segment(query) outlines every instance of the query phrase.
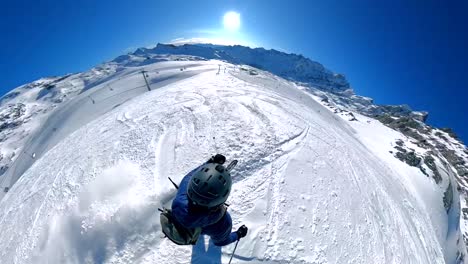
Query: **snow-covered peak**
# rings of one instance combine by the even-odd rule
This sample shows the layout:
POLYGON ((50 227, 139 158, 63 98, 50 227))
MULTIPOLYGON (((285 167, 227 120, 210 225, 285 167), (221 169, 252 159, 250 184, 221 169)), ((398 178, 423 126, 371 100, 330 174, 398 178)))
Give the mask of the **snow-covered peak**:
POLYGON ((468 151, 450 130, 435 129, 423 123, 426 113, 413 112, 408 106, 378 106, 369 98, 356 95, 342 75, 333 73, 317 63, 298 55, 239 46, 191 45, 176 46, 160 44, 152 49, 143 48, 82 73, 39 80, 14 90, 1 99, 0 114, 3 123, 0 132, 2 174, 0 184, 0 225, 3 240, 0 244, 0 263, 189 263, 219 262, 226 259, 232 248, 205 250, 203 240, 195 247, 177 247, 162 238, 156 209, 170 200, 173 194, 167 175, 178 181, 188 171, 214 153, 224 153, 231 159, 240 159, 234 179, 235 185, 229 202, 235 228, 245 222, 250 228, 249 236, 240 245, 233 263, 462 263, 466 252, 461 233, 468 230, 468 221, 460 221, 460 203, 468 220, 466 196, 459 197, 458 191, 468 194, 467 171, 468 151))

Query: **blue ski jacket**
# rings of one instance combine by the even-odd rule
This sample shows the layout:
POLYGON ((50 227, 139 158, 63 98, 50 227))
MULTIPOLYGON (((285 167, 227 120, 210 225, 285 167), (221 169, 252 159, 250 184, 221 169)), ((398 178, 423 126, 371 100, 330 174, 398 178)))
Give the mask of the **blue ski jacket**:
POLYGON ((177 221, 183 226, 187 228, 193 228, 202 227, 202 234, 209 235, 215 246, 224 246, 229 244, 238 240, 238 236, 236 232, 232 232, 232 221, 231 217, 227 211, 221 210, 210 211, 206 210, 197 210, 190 206, 187 191, 191 178, 194 174, 201 166, 200 166, 190 172, 182 179, 176 196, 172 204, 172 214, 177 221))

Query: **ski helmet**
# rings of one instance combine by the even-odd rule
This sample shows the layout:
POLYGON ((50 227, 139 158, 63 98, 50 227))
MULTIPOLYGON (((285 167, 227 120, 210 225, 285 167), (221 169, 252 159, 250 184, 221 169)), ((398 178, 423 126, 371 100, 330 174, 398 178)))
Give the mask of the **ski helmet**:
POLYGON ((196 205, 211 208, 222 204, 228 199, 232 184, 231 174, 225 168, 223 165, 212 163, 208 163, 201 166, 195 174, 193 175, 189 184, 187 193, 190 200, 196 205))

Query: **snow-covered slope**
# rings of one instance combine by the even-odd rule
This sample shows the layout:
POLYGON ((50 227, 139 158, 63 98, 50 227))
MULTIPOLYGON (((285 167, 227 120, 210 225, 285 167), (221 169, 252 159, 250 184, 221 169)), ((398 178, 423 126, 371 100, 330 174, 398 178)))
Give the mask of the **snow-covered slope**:
POLYGON ((78 94, 89 87, 93 87, 98 81, 108 76, 113 74, 118 70, 116 65, 109 64, 94 68, 87 72, 76 74, 71 74, 60 77, 54 77, 42 78, 29 84, 23 85, 9 92, 0 99, 0 174, 1 176, 11 166, 11 162, 21 155, 32 156, 32 153, 24 153, 23 147, 28 139, 45 121, 50 114, 58 106, 68 102, 78 94))
MULTIPOLYGON (((220 249, 202 240, 194 248, 176 246, 162 237, 157 209, 172 199, 174 191, 167 177, 179 180, 191 169, 215 153, 223 153, 229 158, 241 161, 235 170, 233 191, 228 201, 235 228, 244 223, 250 227, 249 235, 241 241, 232 263, 463 263, 466 252, 460 228, 460 201, 457 188, 460 174, 445 157, 441 145, 453 147, 457 155, 463 155, 463 145, 444 133, 447 143, 436 138, 428 143, 439 144, 434 160, 423 164, 414 162, 428 153, 428 147, 408 136, 408 132, 394 130, 391 122, 381 122, 369 116, 368 108, 385 109, 369 103, 360 114, 356 111, 364 99, 357 97, 347 88, 338 91, 340 76, 335 83, 326 79, 337 74, 325 75, 318 66, 289 74, 288 80, 251 66, 230 64, 225 61, 247 64, 247 48, 221 49, 217 46, 185 46, 185 53, 171 46, 172 54, 161 45, 151 50, 140 49, 85 73, 46 80, 61 88, 42 104, 44 110, 16 126, 9 126, 1 131, 15 153, 22 152, 2 177, 2 187, 11 187, 0 203, 0 259, 2 263, 211 263, 227 262, 232 246, 220 249), (68 93, 66 80, 84 81, 85 77, 93 80, 68 93), (321 86, 314 85, 319 79, 298 80, 300 73, 309 71, 322 78, 321 86), (52 100, 65 93, 67 99, 53 105, 52 100), (207 49, 226 61, 213 60, 207 49)), ((46 87, 42 79, 28 90, 21 87, 11 92, 19 94, 2 99, 0 110, 24 102, 26 109, 48 97, 37 95, 46 87)), ((418 112, 392 110, 392 120, 415 117, 418 112)), ((269 62, 266 50, 256 50, 264 54, 264 70, 278 57, 288 60, 286 55, 275 55, 269 62)), ((24 117, 23 110, 12 110, 8 115, 12 122, 24 117)), ((297 58, 295 54, 288 63, 293 66, 297 58)), ((276 68, 270 72, 281 75, 276 68)))
MULTIPOLYGON (((131 68, 129 69, 122 69, 112 74, 112 78, 98 82, 90 89, 84 89, 78 94, 74 94, 72 99, 71 93, 67 93, 68 101, 59 108, 52 111, 56 105, 44 103, 44 110, 38 113, 33 111, 38 117, 26 119, 23 126, 15 126, 2 132, 13 135, 5 144, 16 146, 14 154, 19 153, 19 157, 9 164, 9 169, 3 174, 0 186, 3 190, 8 190, 29 167, 45 153, 69 134, 78 128, 139 94, 149 91, 140 69, 131 68), (25 142, 27 134, 32 135, 25 142), (42 121, 42 125, 38 126, 38 121, 42 121), (33 120, 32 125, 27 120, 33 120), (21 137, 17 136, 19 130, 21 137)), ((214 65, 204 65, 203 62, 198 63, 184 64, 185 68, 190 67, 185 71, 180 71, 180 63, 174 62, 162 62, 145 68, 145 76, 151 77, 149 84, 152 90, 171 82, 192 76, 199 73, 217 67, 214 65)), ((24 100, 24 96, 18 96, 17 100, 24 100)), ((33 105, 36 103, 26 103, 20 105, 33 105)), ((15 120, 21 120, 21 115, 15 120)), ((39 90, 35 88, 32 92, 39 90)), ((4 195, 2 191, 0 198, 4 195)))

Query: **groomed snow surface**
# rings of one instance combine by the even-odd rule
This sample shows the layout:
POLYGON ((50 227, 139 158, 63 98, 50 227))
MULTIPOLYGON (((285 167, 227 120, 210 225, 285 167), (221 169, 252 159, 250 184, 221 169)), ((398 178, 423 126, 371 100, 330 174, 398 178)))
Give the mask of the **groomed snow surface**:
MULTIPOLYGON (((228 201, 235 229, 245 223, 249 228, 249 233, 239 244, 232 263, 447 263, 453 263, 453 254, 446 247, 446 237, 449 221, 440 196, 430 179, 411 172, 405 167, 402 174, 390 161, 368 146, 359 131, 321 105, 308 94, 291 83, 265 73, 253 77, 229 64, 228 71, 217 74, 219 61, 211 61, 205 69, 185 78, 177 78, 156 89, 136 95, 88 120, 61 139, 52 137, 53 148, 42 147, 43 153, 19 179, 0 203, 0 263, 227 263, 234 246, 213 247, 205 237, 195 246, 177 246, 162 236, 157 208, 171 201, 175 191, 167 177, 179 182, 185 174, 215 153, 224 153, 229 160, 238 159, 239 163, 233 173, 233 190, 228 201), (434 191, 437 196, 424 196, 423 191, 434 191), (421 179, 407 179, 413 175, 421 179)), ((122 82, 119 87, 123 89, 135 86, 132 82, 122 82)), ((68 118, 64 124, 72 124, 68 118)))

